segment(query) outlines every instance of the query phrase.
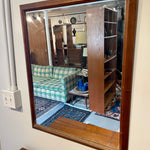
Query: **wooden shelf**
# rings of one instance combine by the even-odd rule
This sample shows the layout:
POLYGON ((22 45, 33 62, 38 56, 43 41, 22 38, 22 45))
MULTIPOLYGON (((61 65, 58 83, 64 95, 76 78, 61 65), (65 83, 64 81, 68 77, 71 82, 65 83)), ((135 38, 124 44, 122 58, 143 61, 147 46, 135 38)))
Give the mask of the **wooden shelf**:
POLYGON ((103 8, 104 9, 94 8, 88 8, 87 10, 87 14, 92 14, 92 18, 87 15, 87 35, 89 38, 87 39, 88 47, 88 66, 89 74, 88 78, 89 84, 89 91, 91 91, 90 95, 89 106, 90 110, 100 113, 104 113, 104 105, 106 105, 105 98, 105 96, 107 100, 113 98, 112 94, 107 96, 103 94, 111 93, 115 93, 116 89, 115 90, 116 76, 116 71, 117 61, 116 57, 117 47, 117 13, 111 9, 103 8), (99 40, 95 41, 94 39, 98 39, 97 38, 99 35, 99 40), (112 52, 109 53, 109 50, 112 50, 112 52), (98 28, 94 28, 98 26, 100 27, 98 28), (100 43, 99 42, 99 41, 104 41, 100 43), (109 55, 110 57, 106 56, 106 55, 109 55), (100 84, 96 85, 98 84, 96 83, 102 83, 100 84))
POLYGON ((117 24, 117 22, 116 22, 104 21, 104 23, 111 24, 117 24))
POLYGON ((104 93, 105 93, 112 87, 115 82, 115 80, 111 80, 113 81, 107 81, 109 82, 105 83, 104 93))
POLYGON ((114 38, 118 36, 117 35, 114 35, 110 36, 105 36, 104 39, 114 38))
POLYGON ((106 63, 115 58, 116 58, 116 55, 114 55, 109 58, 104 60, 104 63, 106 63))
POLYGON ((116 72, 116 69, 112 69, 109 73, 109 71, 104 74, 104 79, 105 79, 111 75, 115 70, 116 72))
POLYGON ((104 8, 109 10, 113 12, 117 12, 117 10, 115 10, 106 6, 103 6, 104 8))
POLYGON ((105 94, 105 100, 104 107, 105 109, 113 98, 114 98, 115 94, 116 93, 111 92, 107 92, 109 93, 105 94))

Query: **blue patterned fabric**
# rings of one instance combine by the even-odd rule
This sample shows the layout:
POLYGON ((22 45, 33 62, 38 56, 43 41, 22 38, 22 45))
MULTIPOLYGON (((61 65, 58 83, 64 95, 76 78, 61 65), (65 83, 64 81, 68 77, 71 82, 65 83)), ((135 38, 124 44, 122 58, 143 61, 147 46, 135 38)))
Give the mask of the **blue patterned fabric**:
POLYGON ((78 78, 76 74, 78 73, 79 69, 74 68, 56 67, 50 67, 51 70, 52 68, 52 75, 50 73, 47 73, 48 67, 49 66, 43 66, 44 69, 41 68, 43 67, 36 65, 32 65, 33 84, 34 96, 36 96, 46 98, 63 102, 67 102, 71 97, 71 95, 67 93, 75 87, 77 82, 78 78), (49 74, 51 75, 47 76, 47 74, 49 74), (45 70, 46 72, 43 71, 45 70))
POLYGON ((47 112, 56 106, 62 102, 60 102, 48 99, 38 97, 34 97, 35 107, 36 118, 40 117, 41 116, 45 113, 47 112))
POLYGON ((72 106, 64 105, 64 107, 59 110, 53 115, 45 121, 42 123, 42 125, 47 127, 51 124, 59 117, 69 118, 69 119, 78 121, 82 122, 92 113, 89 111, 87 111, 73 107, 72 106))

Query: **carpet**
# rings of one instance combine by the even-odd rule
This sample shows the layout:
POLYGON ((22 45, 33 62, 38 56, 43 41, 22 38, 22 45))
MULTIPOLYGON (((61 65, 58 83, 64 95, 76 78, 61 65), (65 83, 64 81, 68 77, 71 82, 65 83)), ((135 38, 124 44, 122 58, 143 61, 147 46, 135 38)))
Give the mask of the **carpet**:
POLYGON ((45 121, 42 123, 42 125, 47 127, 48 126, 55 121, 58 117, 62 117, 67 118, 81 122, 82 122, 89 116, 91 112, 76 108, 68 105, 64 105, 63 108, 62 108, 55 113, 55 114, 50 117, 45 121))
POLYGON ((106 115, 116 119, 120 120, 120 99, 118 99, 114 102, 113 99, 112 102, 107 106, 111 106, 112 104, 114 105, 109 109, 111 110, 106 111, 105 114, 106 115), (114 104, 112 103, 116 103, 114 104))
POLYGON ((36 118, 40 117, 41 116, 45 113, 50 110, 56 106, 62 102, 60 102, 56 101, 44 98, 38 97, 34 97, 35 106, 36 118))

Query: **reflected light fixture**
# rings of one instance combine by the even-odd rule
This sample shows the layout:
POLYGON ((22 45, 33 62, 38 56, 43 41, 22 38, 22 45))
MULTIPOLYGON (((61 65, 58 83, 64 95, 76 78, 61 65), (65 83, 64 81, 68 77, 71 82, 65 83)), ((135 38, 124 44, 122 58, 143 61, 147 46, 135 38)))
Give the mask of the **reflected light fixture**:
POLYGON ((28 22, 33 22, 32 18, 30 17, 32 16, 27 16, 27 18, 26 18, 28 22))

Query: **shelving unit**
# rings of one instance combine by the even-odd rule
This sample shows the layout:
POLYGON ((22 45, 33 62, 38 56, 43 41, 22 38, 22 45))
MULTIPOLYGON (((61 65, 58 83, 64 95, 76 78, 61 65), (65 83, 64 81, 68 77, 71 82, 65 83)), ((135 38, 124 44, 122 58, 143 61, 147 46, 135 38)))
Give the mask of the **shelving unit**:
POLYGON ((114 59, 115 57, 116 59, 116 55, 112 55, 114 56, 111 56, 103 61, 105 62, 103 63, 106 63, 114 59))
POLYGON ((110 70, 107 71, 106 69, 106 72, 104 74, 104 79, 105 79, 111 75, 114 71, 116 71, 115 67, 114 69, 110 70))
POLYGON ((98 6, 97 8, 88 8, 87 11, 87 37, 88 59, 88 68, 89 76, 88 74, 89 82, 89 108, 94 111, 101 113, 104 113, 105 109, 108 105, 110 101, 114 98, 116 92, 115 90, 116 76, 117 48, 117 12, 111 9, 104 7, 103 6, 100 10, 98 6))
POLYGON ((114 97, 116 93, 115 85, 116 81, 116 66, 117 60, 116 62, 117 44, 117 12, 107 8, 104 8, 104 14, 105 12, 104 19, 105 36, 104 39, 104 52, 105 56, 103 57, 107 57, 104 62, 104 70, 106 70, 104 77, 104 110, 107 107, 110 102, 114 97), (106 74, 107 70, 110 70, 110 72, 106 74))
POLYGON ((110 102, 114 97, 114 93, 113 92, 111 93, 112 92, 105 94, 105 99, 104 108, 106 108, 110 102))

